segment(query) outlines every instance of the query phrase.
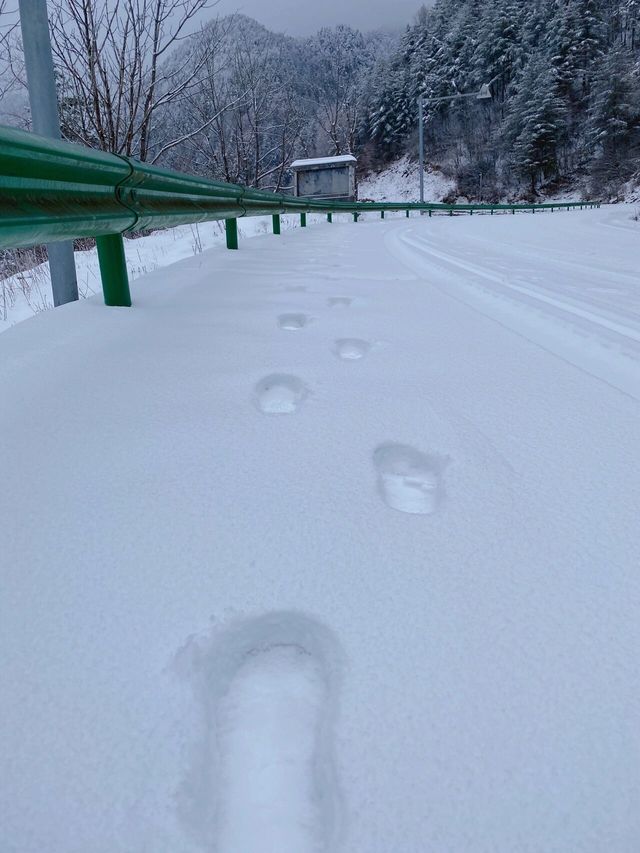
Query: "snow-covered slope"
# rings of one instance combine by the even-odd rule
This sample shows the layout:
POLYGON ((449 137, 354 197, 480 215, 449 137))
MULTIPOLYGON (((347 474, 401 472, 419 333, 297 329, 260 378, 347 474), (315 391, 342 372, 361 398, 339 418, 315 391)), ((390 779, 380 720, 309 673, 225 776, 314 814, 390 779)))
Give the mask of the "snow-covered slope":
MULTIPOLYGON (((419 201, 419 164, 411 160, 408 156, 404 155, 377 173, 374 173, 359 181, 358 193, 360 200, 389 201, 419 201)), ((454 182, 435 170, 426 169, 424 179, 424 193, 425 201, 441 202, 443 198, 453 191, 455 186, 454 182)))
POLYGON ((639 545, 640 299, 637 270, 638 227, 625 208, 593 211, 520 216, 363 219, 248 239, 237 253, 214 248, 134 282, 134 309, 105 308, 97 297, 38 315, 0 335, 0 433, 3 439, 0 628, 0 821, 2 853, 181 853, 216 850, 220 853, 509 853, 533 851, 634 853, 640 834, 640 628, 639 545))
MULTIPOLYGON (((391 201, 419 201, 419 164, 407 155, 403 155, 379 171, 370 174, 359 182, 358 192, 360 200, 391 201)), ((424 171, 424 197, 426 202, 456 201, 462 203, 478 200, 458 195, 456 191, 456 182, 430 165, 424 171)), ((542 188, 538 202, 565 201, 580 201, 584 196, 583 191, 579 186, 573 187, 568 186, 562 189, 551 192, 542 188)), ((523 201, 521 194, 511 193, 501 198, 502 203, 523 201)), ((634 196, 631 182, 627 187, 627 196, 631 201, 634 196)), ((456 168, 452 162, 451 169, 456 168)))

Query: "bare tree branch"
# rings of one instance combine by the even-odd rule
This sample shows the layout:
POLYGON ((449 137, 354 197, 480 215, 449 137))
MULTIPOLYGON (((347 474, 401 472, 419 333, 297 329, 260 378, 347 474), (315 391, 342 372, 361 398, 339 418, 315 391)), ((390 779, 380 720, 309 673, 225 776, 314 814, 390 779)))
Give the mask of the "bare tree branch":
POLYGON ((202 86, 201 71, 206 58, 194 63, 188 48, 179 59, 169 55, 186 37, 186 29, 198 14, 214 5, 207 0, 52 0, 50 21, 53 52, 59 75, 63 131, 69 138, 113 152, 146 160, 150 155, 156 119, 160 111, 175 102, 189 89, 202 86))

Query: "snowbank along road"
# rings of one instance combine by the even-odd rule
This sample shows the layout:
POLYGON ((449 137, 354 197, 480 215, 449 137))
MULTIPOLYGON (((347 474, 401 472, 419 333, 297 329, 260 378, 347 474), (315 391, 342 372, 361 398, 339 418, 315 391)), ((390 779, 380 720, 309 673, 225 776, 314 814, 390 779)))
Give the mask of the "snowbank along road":
POLYGON ((634 853, 640 844, 639 543, 640 290, 637 273, 639 228, 624 207, 580 213, 345 222, 248 240, 236 254, 215 249, 135 282, 133 309, 107 309, 95 299, 57 309, 13 327, 0 337, 2 578, 0 643, 2 649, 0 818, 2 850, 24 853, 188 853, 425 853, 634 853))

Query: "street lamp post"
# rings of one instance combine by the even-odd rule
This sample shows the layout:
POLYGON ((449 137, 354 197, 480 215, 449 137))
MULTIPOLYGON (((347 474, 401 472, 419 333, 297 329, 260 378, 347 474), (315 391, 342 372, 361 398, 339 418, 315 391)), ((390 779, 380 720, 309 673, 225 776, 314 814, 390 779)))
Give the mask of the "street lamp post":
POLYGON ((424 204, 424 106, 455 100, 472 98, 479 101, 492 100, 492 95, 489 83, 483 84, 478 92, 445 96, 436 98, 424 99, 422 95, 418 95, 418 114, 419 136, 419 159, 420 181, 420 203, 424 204))
MULTIPOLYGON (((61 138, 54 70, 51 49, 46 0, 19 0, 20 20, 30 103, 33 132, 56 139, 61 138)), ((73 243, 69 241, 47 244, 54 306, 78 300, 78 290, 74 257, 73 243)))

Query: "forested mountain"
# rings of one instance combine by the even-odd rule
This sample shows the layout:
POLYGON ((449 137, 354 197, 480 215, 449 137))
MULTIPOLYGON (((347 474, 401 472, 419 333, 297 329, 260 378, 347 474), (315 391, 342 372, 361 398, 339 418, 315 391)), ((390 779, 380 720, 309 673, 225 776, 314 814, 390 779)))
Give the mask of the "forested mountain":
POLYGON ((544 185, 553 188, 568 182, 593 195, 614 196, 640 169, 640 0, 438 0, 431 10, 422 9, 414 23, 406 29, 400 48, 391 59, 379 65, 369 92, 362 138, 370 140, 378 157, 390 157, 415 145, 417 95, 432 98, 476 91, 490 81, 494 99, 489 103, 461 99, 427 107, 427 152, 456 176, 461 192, 470 197, 498 198, 510 193, 537 194, 544 185))
MULTIPOLYGON (((422 8, 403 34, 362 33, 345 26, 324 29, 308 39, 275 34, 242 14, 214 20, 185 38, 191 18, 206 8, 206 0, 139 0, 50 0, 51 26, 64 135, 71 140, 180 169, 267 189, 284 190, 290 185, 289 163, 296 157, 355 152, 363 172, 403 154, 416 154, 417 100, 471 93, 490 82, 493 98, 489 103, 464 98, 426 106, 426 158, 456 181, 459 194, 486 200, 538 194, 568 186, 590 195, 613 197, 640 174, 640 0, 437 0, 431 9, 422 8)), ((10 58, 13 104, 21 79, 19 41, 15 32, 2 48, 10 58)), ((12 106, 11 121, 28 126, 28 114, 12 106)))
MULTIPOLYGON (((213 174, 226 180, 264 188, 282 189, 291 178, 286 168, 295 157, 322 154, 339 154, 359 149, 359 130, 363 123, 364 86, 369 71, 390 43, 389 37, 374 33, 365 35, 346 26, 323 29, 310 38, 296 39, 271 32, 250 18, 238 15, 213 22, 185 49, 197 64, 201 51, 207 53, 205 85, 187 98, 187 110, 183 102, 164 112, 165 136, 173 137, 178 127, 185 141, 164 160, 177 167, 213 174), (197 129, 205 124, 206 133, 197 129)), ((172 60, 180 64, 183 57, 178 53, 172 60)))

